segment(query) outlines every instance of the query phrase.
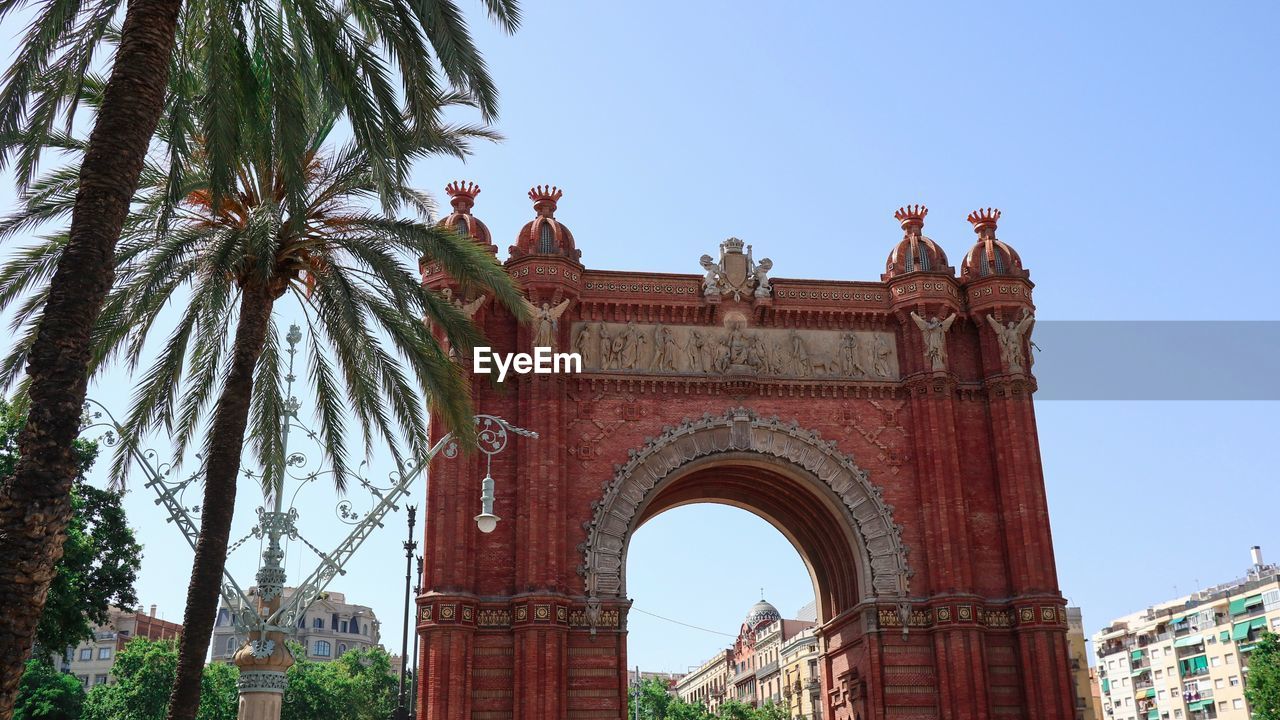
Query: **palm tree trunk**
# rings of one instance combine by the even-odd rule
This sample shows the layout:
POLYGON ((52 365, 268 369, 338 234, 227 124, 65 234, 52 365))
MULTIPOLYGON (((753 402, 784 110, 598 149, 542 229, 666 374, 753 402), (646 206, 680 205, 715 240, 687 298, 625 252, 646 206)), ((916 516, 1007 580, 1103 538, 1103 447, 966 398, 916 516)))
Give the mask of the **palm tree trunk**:
POLYGON ((256 363, 261 353, 269 326, 275 295, 267 287, 244 287, 228 376, 215 410, 210 429, 199 535, 188 589, 175 682, 170 697, 168 720, 194 720, 199 707, 202 675, 217 609, 229 540, 245 433, 250 413, 256 363))
POLYGON ((73 210, 68 243, 51 282, 49 297, 28 364, 30 414, 19 442, 20 460, 11 481, 0 490, 0 667, 0 718, 11 717, 24 661, 31 653, 34 634, 61 551, 71 510, 70 489, 77 470, 71 449, 78 430, 86 391, 91 332, 114 278, 114 251, 156 126, 162 111, 181 0, 130 0, 114 65, 80 171, 80 187, 73 210))

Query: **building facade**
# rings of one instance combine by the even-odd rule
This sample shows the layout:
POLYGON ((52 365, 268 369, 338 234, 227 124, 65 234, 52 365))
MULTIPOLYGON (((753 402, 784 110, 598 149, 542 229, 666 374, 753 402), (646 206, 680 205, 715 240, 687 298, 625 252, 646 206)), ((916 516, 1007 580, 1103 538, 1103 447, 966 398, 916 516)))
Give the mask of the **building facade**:
POLYGON ((1205 720, 1211 718, 1246 720, 1250 717, 1244 686, 1248 656, 1263 631, 1280 632, 1280 567, 1263 563, 1260 548, 1253 548, 1253 564, 1244 577, 1118 619, 1093 636, 1104 717, 1110 720, 1205 720))
MULTIPOLYGON (((380 623, 370 606, 348 603, 343 592, 326 592, 309 608, 305 617, 299 619, 295 640, 306 648, 306 659, 324 662, 333 660, 350 650, 380 647, 380 623)), ((240 608, 227 605, 225 599, 220 605, 213 632, 211 657, 214 661, 232 662, 235 652, 250 639, 235 627, 240 608)), ((295 588, 285 588, 283 595, 286 602, 292 595, 295 588)), ((256 587, 247 591, 251 597, 256 595, 256 587)))
POLYGON ((113 608, 109 609, 109 622, 105 625, 94 628, 93 638, 69 649, 62 665, 63 671, 74 675, 86 689, 101 684, 114 682, 111 673, 117 655, 131 639, 139 637, 155 640, 175 639, 181 634, 182 626, 156 617, 156 605, 151 605, 149 612, 113 608))
POLYGON ((819 643, 815 627, 808 627, 784 642, 781 650, 784 683, 783 696, 789 718, 803 718, 807 720, 821 720, 822 716, 820 696, 821 686, 818 665, 820 657, 819 643))
POLYGON ((677 697, 687 703, 702 706, 716 714, 727 696, 728 681, 733 663, 733 649, 724 649, 695 669, 691 670, 677 681, 674 690, 677 697))
POLYGON ((1076 702, 1076 720, 1098 720, 1097 709, 1094 701, 1092 676, 1086 644, 1086 640, 1081 609, 1077 607, 1067 607, 1069 661, 1071 666, 1073 685, 1076 702))
MULTIPOLYGON (((727 503, 752 511, 787 534, 813 572, 821 650, 822 715, 830 720, 991 717, 1072 720, 1076 713, 1067 653, 1065 603, 1058 587, 1032 399, 1036 387, 1027 350, 1033 317, 1032 284, 1017 252, 997 236, 998 211, 985 208, 968 216, 976 237, 957 272, 938 243, 922 234, 926 208, 911 205, 895 213, 902 235, 885 239, 888 261, 876 280, 793 279, 738 238, 708 242, 685 258, 648 258, 649 248, 636 246, 634 257, 668 267, 684 262, 690 273, 589 269, 573 234, 557 213, 562 191, 540 186, 530 191, 534 216, 519 232, 502 266, 527 294, 524 323, 496 301, 450 277, 444 263, 422 258, 423 285, 474 318, 492 354, 527 358, 539 348, 579 353, 582 372, 490 374, 469 347, 451 348, 471 373, 474 407, 539 435, 503 437, 508 449, 490 462, 479 454, 435 457, 426 491, 424 590, 416 602, 423 674, 418 713, 425 720, 465 717, 579 720, 620 717, 626 707, 627 547, 633 531, 668 508, 699 502, 727 503), (482 533, 475 519, 487 487, 494 487, 493 509, 482 533)), ((452 214, 441 221, 498 254, 489 229, 472 213, 478 187, 451 184, 452 214)), ((642 220, 656 230, 680 225, 656 216, 642 220)))

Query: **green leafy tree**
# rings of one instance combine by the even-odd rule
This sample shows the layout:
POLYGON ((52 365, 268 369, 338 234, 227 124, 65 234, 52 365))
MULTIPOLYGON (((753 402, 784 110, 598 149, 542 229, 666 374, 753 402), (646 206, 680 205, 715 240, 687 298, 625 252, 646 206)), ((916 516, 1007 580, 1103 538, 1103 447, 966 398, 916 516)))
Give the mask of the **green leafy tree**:
MULTIPOLYGON (((310 163, 308 128, 302 109, 315 93, 346 117, 373 190, 391 208, 418 151, 423 131, 437 126, 442 98, 452 88, 472 98, 487 120, 496 115, 496 89, 455 1, 421 2, 413 0, 307 0, 269 5, 235 0, 51 0, 44 2, 11 1, 0 4, 0 21, 20 15, 27 28, 0 87, 0 164, 13 163, 20 188, 28 187, 40 157, 59 122, 69 129, 93 68, 111 55, 109 78, 105 80, 81 161, 62 250, 46 269, 50 291, 41 297, 41 323, 26 352, 30 419, 20 441, 22 460, 7 491, 0 495, 0 526, 9 560, 0 569, 0 667, 0 718, 9 715, 72 512, 71 488, 76 468, 71 452, 93 358, 94 330, 115 278, 117 244, 148 161, 153 135, 163 115, 171 126, 203 129, 205 170, 214 200, 236 194, 246 139, 245 129, 269 113, 285 191, 299 209, 310 163), (319 73, 324 82, 307 83, 305 77, 319 73)), ((175 691, 175 717, 192 717, 206 636, 202 625, 187 627, 193 644, 184 646, 182 676, 175 691)), ((182 197, 189 135, 177 134, 160 149, 172 157, 169 197, 182 197)), ((517 0, 484 0, 485 10, 504 30, 513 31, 519 23, 517 0)), ((229 375, 244 376, 256 357, 251 330, 263 323, 248 312, 245 342, 229 375)), ((252 284, 245 297, 264 298, 271 290, 252 284)), ((215 431, 235 431, 230 421, 215 425, 215 431)))
POLYGON ((293 646, 296 662, 287 672, 288 683, 285 695, 281 720, 312 720, 316 718, 330 717, 357 720, 384 720, 390 716, 395 707, 397 680, 391 673, 390 658, 382 649, 351 650, 332 662, 316 662, 305 659, 305 654, 299 646, 293 646))
POLYGON ((762 707, 757 709, 753 720, 788 720, 787 707, 768 701, 762 707))
POLYGON ((668 706, 666 712, 666 720, 714 720, 714 716, 701 704, 690 704, 676 698, 668 706))
MULTIPOLYGON (((470 393, 464 374, 431 332, 436 327, 454 348, 469 349, 481 339, 468 317, 442 296, 422 289, 416 267, 423 259, 438 263, 460 284, 488 292, 520 318, 527 314, 520 292, 494 257, 478 244, 430 222, 431 198, 403 185, 391 189, 395 202, 415 211, 412 219, 389 215, 376 207, 380 192, 374 158, 357 144, 326 146, 340 111, 318 95, 299 100, 293 131, 305 134, 303 188, 295 195, 288 189, 296 180, 282 157, 272 117, 239 128, 245 153, 237 162, 234 188, 218 198, 214 155, 206 140, 217 133, 213 126, 161 126, 160 137, 191 149, 177 197, 171 184, 173 164, 149 165, 119 245, 117 287, 108 295, 94 335, 92 369, 119 355, 136 366, 162 310, 177 308, 177 325, 139 379, 113 470, 119 480, 127 471, 130 450, 157 428, 173 428, 170 440, 178 457, 204 432, 201 526, 187 597, 171 717, 190 718, 181 708, 194 707, 219 597, 240 468, 247 445, 263 472, 264 489, 279 481, 280 418, 286 416, 282 360, 273 310, 285 294, 295 297, 317 342, 306 346, 307 376, 316 401, 321 446, 340 483, 347 467, 346 434, 353 414, 368 456, 377 443, 389 448, 398 464, 422 457, 429 445, 428 411, 469 443, 473 433, 470 393)), ((81 176, 56 170, 31 186, 21 211, 0 225, 0 238, 28 225, 56 221, 72 211, 81 176)), ((32 247, 0 275, 0 308, 27 291, 41 292, 43 276, 67 246, 66 235, 55 235, 32 247)), ((482 127, 439 125, 423 129, 413 140, 416 155, 465 155, 472 139, 493 137, 482 127)), ((29 331, 0 366, 0 383, 14 380, 41 325, 40 304, 27 302, 19 312, 29 331)))
MULTIPOLYGON (((114 683, 94 686, 85 701, 82 720, 164 720, 168 709, 169 693, 177 667, 178 655, 175 643, 170 640, 154 641, 135 637, 118 653, 112 671, 114 683)), ((196 716, 198 720, 232 720, 236 717, 238 697, 236 687, 237 669, 233 666, 215 664, 205 667, 202 673, 202 693, 196 716)))
POLYGON ((27 664, 21 679, 16 703, 12 720, 77 720, 81 715, 81 709, 85 699, 85 692, 80 682, 73 676, 59 672, 48 663, 33 658, 27 664))
MULTIPOLYGON (((93 626, 106 624, 111 605, 130 607, 138 604, 134 588, 142 550, 126 520, 119 493, 97 488, 85 482, 84 476, 95 460, 98 449, 95 443, 77 440, 73 446, 77 464, 77 477, 72 490, 73 514, 68 527, 63 556, 58 562, 36 633, 37 660, 48 661, 51 654, 58 654, 92 636, 93 626)), ((0 488, 9 483, 18 459, 17 441, 24 419, 12 405, 0 398, 0 488)))
POLYGON ((1248 670, 1245 693, 1254 720, 1280 720, 1280 638, 1275 634, 1266 632, 1248 656, 1248 670))

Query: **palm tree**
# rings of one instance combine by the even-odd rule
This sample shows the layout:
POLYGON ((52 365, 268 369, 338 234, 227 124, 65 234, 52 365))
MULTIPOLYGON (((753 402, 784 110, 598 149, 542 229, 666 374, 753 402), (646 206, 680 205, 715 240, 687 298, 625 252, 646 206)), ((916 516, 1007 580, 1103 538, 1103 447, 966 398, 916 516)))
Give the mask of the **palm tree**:
MULTIPOLYGON (((180 142, 191 149, 177 200, 171 200, 171 167, 148 163, 116 255, 118 285, 108 296, 94 331, 89 367, 95 372, 117 357, 138 368, 165 306, 178 305, 182 311, 136 388, 113 473, 120 479, 128 469, 126 450, 158 427, 172 428, 175 453, 179 458, 203 430, 204 486, 200 534, 189 588, 170 718, 192 718, 198 705, 201 674, 217 605, 245 439, 265 473, 265 489, 278 492, 276 465, 285 400, 273 316, 277 300, 290 293, 302 308, 307 326, 328 348, 310 347, 308 377, 316 399, 321 443, 335 470, 346 468, 347 414, 355 416, 367 454, 376 446, 391 447, 398 465, 423 455, 429 444, 425 407, 446 426, 467 435, 473 426, 466 376, 431 333, 436 327, 453 347, 470 348, 481 339, 468 317, 442 296, 423 290, 413 263, 429 257, 465 286, 483 289, 521 317, 526 311, 519 291, 492 255, 473 241, 426 222, 432 208, 429 197, 405 187, 395 188, 394 201, 417 212, 418 218, 401 218, 381 212, 373 162, 359 145, 325 146, 337 117, 336 109, 317 99, 300 107, 304 137, 303 192, 291 196, 272 127, 244 127, 246 155, 234 166, 235 187, 216 201, 212 187, 213 160, 205 150, 205 128, 190 132, 180 142)), ((29 248, 0 275, 0 310, 26 294, 16 320, 27 330, 0 366, 0 383, 13 383, 38 338, 47 274, 70 244, 62 233, 29 248)), ((24 209, 0 225, 0 236, 65 215, 73 207, 79 178, 65 170, 36 181, 25 195, 24 209)), ((468 139, 492 135, 479 127, 441 125, 419 133, 412 152, 466 154, 468 139)), ((169 144, 179 144, 173 128, 161 125, 160 136, 169 144)))
MULTIPOLYGON (((71 450, 87 385, 96 322, 115 280, 114 256, 162 114, 171 126, 201 126, 209 193, 214 205, 236 191, 235 158, 242 157, 243 128, 264 106, 280 119, 278 143, 285 188, 299 209, 306 143, 298 113, 308 92, 317 92, 346 115, 356 146, 364 151, 369 181, 388 209, 393 206, 415 150, 414 128, 431 127, 438 118, 438 100, 451 87, 472 96, 487 121, 496 114, 496 90, 455 0, 306 0, 281 4, 226 0, 130 0, 122 12, 120 0, 51 0, 39 3, 5 0, 0 1, 0 21, 29 5, 38 5, 0 89, 0 166, 12 162, 21 188, 27 188, 55 122, 70 127, 91 67, 112 51, 114 58, 78 172, 66 239, 52 267, 39 329, 26 352, 30 417, 20 441, 22 462, 0 496, 0 622, 0 718, 9 716, 71 511, 70 488, 76 470, 71 450), (184 92, 184 73, 195 69, 217 92, 206 97, 184 92), (316 71, 325 81, 313 86, 301 78, 316 71)), ((518 0, 483 0, 488 15, 509 33, 519 25, 518 0)), ((182 164, 190 148, 170 144, 168 196, 175 199, 184 182, 182 164)), ((249 285, 244 292, 263 300, 276 289, 249 285)), ((233 358, 239 368, 254 357, 248 352, 233 358)))

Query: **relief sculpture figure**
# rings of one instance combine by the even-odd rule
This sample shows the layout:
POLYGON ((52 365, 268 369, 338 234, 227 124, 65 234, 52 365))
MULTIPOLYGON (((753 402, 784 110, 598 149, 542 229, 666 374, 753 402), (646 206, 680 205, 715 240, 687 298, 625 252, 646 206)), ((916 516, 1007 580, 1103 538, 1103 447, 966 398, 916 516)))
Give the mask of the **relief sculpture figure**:
POLYGON ((658 324, 654 330, 654 355, 652 363, 652 369, 660 371, 666 370, 674 372, 677 368, 677 355, 678 347, 671 329, 664 325, 658 324))
POLYGON ((688 359, 688 369, 692 372, 702 373, 706 371, 706 366, 704 362, 705 346, 703 338, 700 332, 696 329, 691 329, 685 347, 688 359))
POLYGON ((887 378, 891 376, 890 367, 890 359, 892 352, 887 342, 881 334, 876 334, 873 346, 873 367, 877 376, 883 378, 887 378))
POLYGON ((597 347, 592 336, 595 328, 589 324, 584 324, 579 330, 574 340, 573 347, 573 351, 577 353, 581 356, 584 367, 593 368, 597 366, 596 363, 597 359, 594 355, 594 348, 597 347))
POLYGON ((571 302, 571 299, 566 299, 553 307, 545 301, 539 306, 525 299, 525 304, 533 319, 535 326, 534 347, 545 347, 554 348, 555 340, 555 331, 558 325, 558 320, 571 302))

